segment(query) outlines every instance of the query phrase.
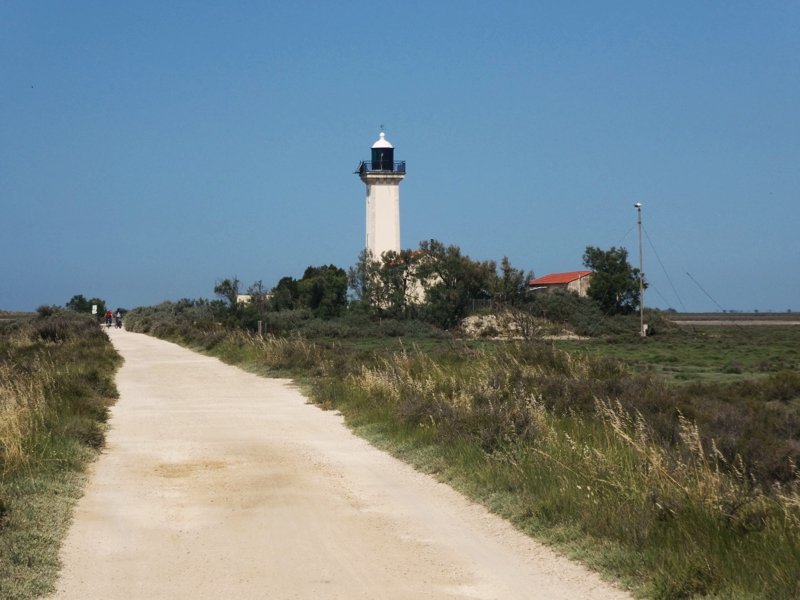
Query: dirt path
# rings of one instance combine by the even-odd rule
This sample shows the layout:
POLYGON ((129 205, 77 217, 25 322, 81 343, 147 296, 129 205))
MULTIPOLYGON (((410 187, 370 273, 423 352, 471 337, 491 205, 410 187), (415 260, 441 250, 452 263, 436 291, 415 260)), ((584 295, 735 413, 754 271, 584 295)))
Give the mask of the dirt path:
POLYGON ((171 344, 141 335, 111 330, 111 338, 126 361, 117 378, 121 397, 113 410, 107 448, 93 469, 90 485, 76 509, 75 519, 62 552, 64 567, 55 597, 81 599, 262 599, 409 599, 413 598, 582 599, 628 598, 595 576, 537 544, 451 490, 352 436, 336 414, 315 409, 287 380, 263 379, 171 344))

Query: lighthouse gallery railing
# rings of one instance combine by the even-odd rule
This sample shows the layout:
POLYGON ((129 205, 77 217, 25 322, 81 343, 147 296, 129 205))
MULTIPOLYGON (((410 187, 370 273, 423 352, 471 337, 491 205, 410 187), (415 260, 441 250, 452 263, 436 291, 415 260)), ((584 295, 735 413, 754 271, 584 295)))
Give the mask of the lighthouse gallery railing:
POLYGON ((374 172, 391 172, 405 174, 406 170, 405 161, 396 161, 392 162, 388 161, 361 161, 358 167, 357 173, 374 172))

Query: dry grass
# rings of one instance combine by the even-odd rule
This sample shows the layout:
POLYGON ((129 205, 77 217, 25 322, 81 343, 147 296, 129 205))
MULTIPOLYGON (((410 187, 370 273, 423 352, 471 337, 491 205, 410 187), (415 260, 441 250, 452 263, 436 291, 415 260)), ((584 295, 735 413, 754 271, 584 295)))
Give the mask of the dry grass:
POLYGON ((696 596, 794 598, 800 591, 796 575, 800 570, 800 483, 797 478, 765 490, 749 475, 740 459, 729 461, 712 442, 706 446, 696 425, 680 415, 675 442, 666 444, 656 436, 643 415, 613 399, 595 397, 594 415, 558 413, 547 407, 536 384, 555 367, 563 378, 586 378, 593 372, 592 360, 578 356, 559 356, 550 364, 521 360, 512 355, 477 353, 467 360, 446 363, 427 356, 397 353, 348 377, 349 386, 388 408, 388 416, 425 432, 423 438, 445 448, 460 448, 461 458, 449 454, 449 462, 462 461, 461 473, 447 477, 473 479, 464 487, 493 504, 499 496, 507 498, 498 510, 522 526, 548 536, 569 524, 586 536, 618 545, 614 560, 591 559, 622 578, 639 577, 639 591, 658 599, 696 596))
POLYGON ((91 318, 51 310, 47 315, 0 324, 0 597, 11 600, 43 597, 52 590, 58 568, 58 548, 68 526, 72 506, 80 495, 84 481, 83 470, 103 442, 107 408, 116 396, 112 378, 120 361, 106 336, 91 318))
POLYGON ((0 465, 5 473, 25 463, 29 457, 25 447, 25 442, 37 428, 42 426, 45 407, 45 390, 52 382, 52 366, 37 358, 23 370, 13 364, 0 364, 0 465))

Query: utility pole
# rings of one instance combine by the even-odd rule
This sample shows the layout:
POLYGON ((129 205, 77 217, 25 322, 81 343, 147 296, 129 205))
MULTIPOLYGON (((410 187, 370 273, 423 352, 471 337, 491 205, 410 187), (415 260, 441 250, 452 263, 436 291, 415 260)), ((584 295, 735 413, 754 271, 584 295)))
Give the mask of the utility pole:
POLYGON ((637 211, 638 234, 640 267, 639 286, 640 314, 640 333, 641 337, 646 337, 647 334, 644 322, 644 281, 643 258, 642 231, 642 221, 641 210, 642 204, 637 201, 634 205, 637 211))

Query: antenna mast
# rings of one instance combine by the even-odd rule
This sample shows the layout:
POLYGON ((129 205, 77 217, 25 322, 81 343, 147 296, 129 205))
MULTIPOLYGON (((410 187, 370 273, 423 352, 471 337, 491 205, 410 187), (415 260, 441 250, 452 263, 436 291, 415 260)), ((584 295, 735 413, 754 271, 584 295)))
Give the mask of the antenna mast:
POLYGON ((643 258, 642 231, 642 222, 641 209, 642 205, 640 202, 636 202, 634 206, 637 210, 637 217, 640 265, 639 284, 640 316, 640 333, 641 337, 646 337, 647 333, 646 327, 644 321, 644 281, 643 258))

